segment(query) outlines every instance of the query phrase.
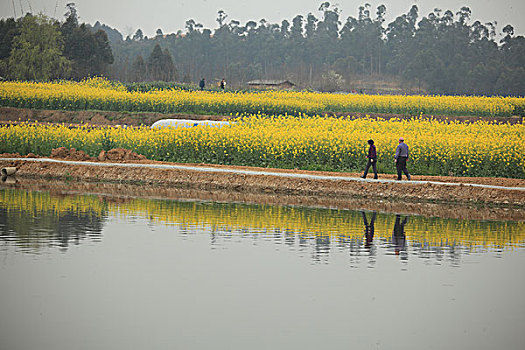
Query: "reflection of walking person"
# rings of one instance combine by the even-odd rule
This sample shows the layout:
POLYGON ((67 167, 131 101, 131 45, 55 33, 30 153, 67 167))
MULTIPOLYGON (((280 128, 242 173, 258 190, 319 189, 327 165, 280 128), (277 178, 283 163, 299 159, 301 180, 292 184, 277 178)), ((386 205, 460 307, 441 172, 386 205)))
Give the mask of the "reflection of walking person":
POLYGON ((392 238, 396 255, 399 255, 401 250, 405 250, 406 240, 406 236, 404 230, 405 230, 405 226, 408 221, 408 217, 405 217, 403 221, 401 221, 401 215, 396 215, 396 216, 392 238))
POLYGON ((373 240, 374 234, 374 225, 376 217, 377 212, 373 212, 372 215, 370 223, 368 223, 367 218, 365 212, 361 211, 362 216, 365 227, 365 237, 366 241, 365 242, 365 247, 369 249, 371 245, 373 240))
POLYGON ((200 82, 199 81, 199 86, 201 91, 204 89, 205 85, 205 78, 202 78, 200 82))
POLYGON ((409 156, 409 150, 408 145, 404 143, 404 139, 401 137, 399 140, 399 144, 396 149, 395 157, 395 161, 397 170, 397 180, 402 180, 402 171, 406 176, 409 181, 411 178, 406 166, 407 160, 409 156))
POLYGON ((377 161, 377 154, 375 145, 373 140, 368 140, 369 147, 368 154, 367 156, 368 160, 363 176, 361 176, 362 179, 366 178, 370 166, 372 166, 374 173, 374 179, 378 179, 377 170, 377 165, 376 167, 377 161))
POLYGON ((220 83, 220 87, 223 91, 225 89, 225 85, 226 85, 225 79, 222 79, 220 83))

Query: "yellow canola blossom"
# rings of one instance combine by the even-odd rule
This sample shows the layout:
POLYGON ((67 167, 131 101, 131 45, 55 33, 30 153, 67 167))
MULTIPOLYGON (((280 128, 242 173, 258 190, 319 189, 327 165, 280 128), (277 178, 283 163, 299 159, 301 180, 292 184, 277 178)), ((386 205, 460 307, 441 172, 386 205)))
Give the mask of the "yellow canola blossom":
POLYGON ((247 93, 242 92, 220 92, 167 90, 144 92, 128 92, 122 85, 99 78, 93 78, 79 83, 66 81, 45 83, 23 82, 0 82, 0 105, 25 108, 72 110, 98 110, 140 112, 181 113, 202 113, 223 115, 258 114, 286 114, 298 116, 302 114, 312 115, 330 112, 345 113, 393 113, 416 116, 422 115, 501 116, 524 115, 525 98, 517 98, 460 96, 424 96, 337 94, 309 92, 275 91, 267 91, 247 93))
POLYGON ((151 159, 176 162, 210 163, 336 171, 361 171, 366 161, 367 139, 374 139, 378 153, 378 167, 380 172, 394 172, 393 158, 399 137, 404 137, 410 148, 409 168, 412 174, 474 176, 495 176, 525 178, 525 126, 521 124, 500 124, 484 122, 467 123, 447 122, 424 118, 379 120, 369 118, 353 119, 322 117, 295 117, 284 115, 269 117, 253 115, 237 119, 232 125, 220 128, 208 127, 151 129, 146 127, 117 128, 113 127, 92 128, 63 125, 22 124, 0 128, 0 153, 11 153, 49 155, 53 148, 63 147, 80 149, 95 157, 100 151, 120 147, 130 149, 151 159))

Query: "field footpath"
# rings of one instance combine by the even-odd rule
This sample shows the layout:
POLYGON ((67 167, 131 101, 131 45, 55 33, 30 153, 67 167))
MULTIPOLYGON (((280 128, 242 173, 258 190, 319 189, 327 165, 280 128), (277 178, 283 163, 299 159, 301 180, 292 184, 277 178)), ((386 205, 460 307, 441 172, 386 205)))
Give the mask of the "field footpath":
POLYGON ((440 177, 436 176, 412 176, 413 181, 396 181, 393 174, 381 174, 378 180, 360 178, 358 174, 309 171, 201 164, 176 164, 146 160, 125 162, 71 161, 61 159, 13 157, 5 154, 0 160, 0 168, 15 166, 18 170, 16 176, 20 178, 49 178, 93 182, 137 183, 147 185, 167 185, 179 188, 209 190, 224 190, 242 193, 330 197, 339 199, 362 198, 374 200, 401 200, 407 202, 425 202, 479 204, 525 208, 525 179, 440 177))

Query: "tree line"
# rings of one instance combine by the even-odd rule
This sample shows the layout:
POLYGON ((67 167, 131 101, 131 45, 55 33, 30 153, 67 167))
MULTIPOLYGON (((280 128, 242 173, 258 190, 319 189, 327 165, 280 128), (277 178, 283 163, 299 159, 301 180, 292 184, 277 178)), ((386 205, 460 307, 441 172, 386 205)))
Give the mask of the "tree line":
MULTIPOLYGON (((389 23, 385 21, 387 10, 383 4, 374 9, 368 3, 359 7, 357 17, 349 17, 343 22, 340 8, 325 1, 318 7, 319 14, 296 15, 291 21, 284 20, 280 23, 270 23, 263 19, 242 24, 235 20, 229 20, 227 12, 219 11, 217 15, 217 28, 211 31, 193 19, 186 21, 184 30, 167 34, 158 29, 153 37, 147 38, 140 29, 125 38, 116 30, 98 22, 93 25, 79 24, 74 4, 69 4, 64 23, 49 21, 46 25, 58 28, 59 43, 63 40, 63 61, 54 62, 55 76, 78 78, 88 75, 104 74, 111 78, 125 82, 140 81, 175 81, 195 83, 205 76, 210 81, 226 78, 230 86, 239 86, 252 79, 287 79, 301 87, 329 91, 358 89, 366 81, 371 86, 392 86, 411 91, 442 94, 511 95, 525 96, 525 37, 515 34, 512 25, 506 25, 499 34, 495 23, 472 22, 472 12, 467 6, 454 13, 437 9, 422 18, 416 5, 389 23), (100 52, 91 56, 84 52, 100 52)), ((0 72, 10 78, 36 79, 16 66, 32 63, 20 60, 21 56, 30 55, 19 40, 26 17, 17 20, 11 19, 0 21, 0 72)), ((54 35, 50 29, 44 35, 54 35)), ((48 79, 50 73, 39 78, 48 79)))
POLYGON ((64 21, 60 22, 43 15, 33 15, 29 13, 19 19, 10 18, 0 20, 0 75, 11 79, 26 80, 80 79, 89 76, 108 74, 108 68, 114 61, 113 53, 106 32, 102 30, 93 31, 91 26, 78 22, 78 15, 74 3, 66 5, 67 10, 64 21))
POLYGON ((386 7, 380 4, 374 11, 368 3, 359 7, 357 17, 349 16, 343 24, 338 6, 323 1, 319 8, 320 16, 312 14, 295 16, 291 21, 283 20, 280 24, 270 23, 263 19, 258 22, 249 21, 242 25, 237 20, 229 20, 225 11, 219 11, 217 18, 218 28, 212 31, 192 19, 186 21, 185 30, 165 35, 159 28, 154 37, 146 38, 140 29, 123 40, 111 41, 116 60, 112 71, 113 77, 125 81, 133 79, 135 61, 146 55, 158 44, 171 53, 179 73, 177 79, 194 83, 204 76, 219 80, 224 77, 234 84, 240 84, 253 79, 288 79, 303 87, 349 90, 358 82, 364 80, 392 80, 410 85, 420 91, 444 94, 525 95, 525 37, 515 35, 512 25, 505 26, 502 31, 501 40, 497 40, 496 24, 471 20, 472 14, 468 7, 462 7, 457 13, 437 9, 422 18, 416 5, 390 23, 385 23, 386 7))

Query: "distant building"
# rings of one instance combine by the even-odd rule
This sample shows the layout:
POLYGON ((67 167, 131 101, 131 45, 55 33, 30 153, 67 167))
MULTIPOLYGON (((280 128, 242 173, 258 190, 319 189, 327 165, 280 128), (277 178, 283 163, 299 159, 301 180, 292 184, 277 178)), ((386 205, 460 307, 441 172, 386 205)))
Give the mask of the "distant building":
POLYGON ((253 80, 246 83, 249 86, 253 88, 260 89, 289 89, 294 88, 295 84, 287 80, 253 80))

